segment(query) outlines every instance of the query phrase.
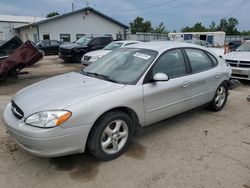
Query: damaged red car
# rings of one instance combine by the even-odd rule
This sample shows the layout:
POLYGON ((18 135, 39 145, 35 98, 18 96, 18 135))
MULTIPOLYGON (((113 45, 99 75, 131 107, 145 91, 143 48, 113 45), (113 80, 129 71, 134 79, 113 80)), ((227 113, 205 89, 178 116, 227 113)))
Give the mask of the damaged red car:
POLYGON ((27 41, 24 43, 19 44, 21 40, 17 37, 14 38, 1 46, 0 47, 0 80, 6 79, 8 77, 12 77, 17 78, 18 76, 21 72, 20 71, 26 67, 30 66, 34 64, 40 60, 43 56, 43 53, 35 46, 33 42, 29 41, 27 41))

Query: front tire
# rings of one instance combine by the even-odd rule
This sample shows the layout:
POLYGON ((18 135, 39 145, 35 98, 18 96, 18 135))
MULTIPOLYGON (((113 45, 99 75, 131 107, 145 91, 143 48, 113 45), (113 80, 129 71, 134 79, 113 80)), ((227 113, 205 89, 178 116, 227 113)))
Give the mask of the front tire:
POLYGON ((87 144, 88 149, 90 153, 99 159, 107 161, 119 157, 127 149, 132 138, 133 132, 133 124, 131 118, 125 113, 121 111, 113 111, 107 113, 100 117, 91 130, 87 144))
POLYGON ((212 100, 209 106, 209 109, 216 112, 222 110, 225 105, 227 101, 228 93, 228 89, 225 83, 222 83, 218 88, 216 91, 214 99, 212 100))

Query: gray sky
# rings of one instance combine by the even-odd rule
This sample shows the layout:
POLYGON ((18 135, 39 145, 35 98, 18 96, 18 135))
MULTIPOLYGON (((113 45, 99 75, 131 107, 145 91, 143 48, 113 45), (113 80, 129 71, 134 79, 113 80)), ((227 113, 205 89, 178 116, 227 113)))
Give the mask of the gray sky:
POLYGON ((236 17, 239 21, 238 30, 250 30, 250 21, 249 16, 250 4, 250 0, 156 0, 111 0, 88 0, 88 2, 85 0, 0 0, 0 14, 4 14, 21 15, 45 17, 50 12, 57 11, 61 14, 71 11, 71 3, 74 3, 76 9, 82 8, 88 5, 116 19, 125 24, 129 24, 136 16, 141 16, 145 19, 151 21, 154 26, 160 24, 158 23, 163 22, 168 30, 179 30, 183 27, 190 26, 199 21, 203 23, 203 25, 208 26, 213 20, 218 24, 220 19, 224 17, 236 17))

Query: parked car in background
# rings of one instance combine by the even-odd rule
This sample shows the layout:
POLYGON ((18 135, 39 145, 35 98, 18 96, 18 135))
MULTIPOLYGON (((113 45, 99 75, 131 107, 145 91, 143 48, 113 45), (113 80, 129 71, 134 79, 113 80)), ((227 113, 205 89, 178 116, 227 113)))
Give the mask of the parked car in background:
POLYGON ((211 44, 205 41, 201 40, 186 40, 183 42, 195 44, 201 46, 205 47, 212 51, 213 52, 217 55, 221 57, 224 55, 224 48, 219 48, 215 47, 211 44))
POLYGON ((135 41, 127 40, 125 41, 114 41, 109 44, 102 49, 103 50, 98 50, 86 53, 82 58, 81 61, 83 65, 88 65, 94 62, 103 56, 118 48, 129 45, 138 43, 142 43, 139 41, 135 41))
POLYGON ((228 43, 229 47, 230 52, 231 51, 235 51, 242 43, 242 41, 238 40, 236 41, 231 41, 228 43))
POLYGON ((77 62, 81 62, 81 60, 84 54, 91 51, 98 50, 103 48, 108 44, 113 41, 113 40, 112 36, 106 35, 105 36, 101 36, 91 37, 86 36, 82 37, 73 43, 68 44, 64 44, 60 45, 59 50, 59 58, 60 58, 67 62, 75 61, 77 62))
POLYGON ((186 40, 183 42, 195 44, 206 47, 212 47, 214 46, 206 41, 200 40, 186 40))
POLYGON ((121 155, 128 147, 137 126, 144 127, 178 114, 207 104, 211 110, 216 111, 222 110, 227 101, 229 79, 231 75, 231 68, 225 61, 203 47, 191 44, 175 42, 149 42, 140 44, 134 44, 115 50, 78 72, 73 72, 61 75, 42 81, 23 89, 16 94, 4 110, 3 118, 7 129, 19 146, 35 155, 47 157, 59 156, 84 152, 86 146, 91 154, 102 160, 111 160, 121 155))
POLYGON ((59 47, 62 43, 62 42, 55 40, 44 40, 42 41, 41 41, 37 43, 36 44, 37 47, 44 52, 44 55, 57 55, 59 52, 59 47))
POLYGON ((229 63, 232 68, 232 77, 234 78, 241 79, 250 80, 250 40, 248 40, 238 48, 237 48, 235 52, 230 52, 224 55, 224 59, 225 59, 227 63, 229 63))

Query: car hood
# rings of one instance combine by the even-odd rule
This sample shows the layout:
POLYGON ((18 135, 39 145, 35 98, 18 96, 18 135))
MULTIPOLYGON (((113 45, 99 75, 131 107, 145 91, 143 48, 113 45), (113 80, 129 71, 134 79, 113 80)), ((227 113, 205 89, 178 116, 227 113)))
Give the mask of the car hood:
POLYGON ((47 79, 32 85, 21 90, 14 96, 13 100, 23 111, 26 117, 31 114, 40 111, 49 110, 64 109, 74 104, 105 93, 122 88, 125 85, 118 84, 95 78, 83 75, 79 73, 72 72, 47 79))
POLYGON ((81 48, 87 48, 87 46, 85 46, 75 43, 70 43, 68 44, 64 44, 60 45, 60 48, 65 49, 81 48))
POLYGON ((224 55, 224 59, 228 60, 241 61, 250 61, 250 52, 232 52, 228 53, 224 55))
POLYGON ((101 49, 103 50, 98 50, 86 53, 85 55, 87 56, 94 57, 99 56, 103 56, 111 52, 111 50, 105 50, 101 49))

